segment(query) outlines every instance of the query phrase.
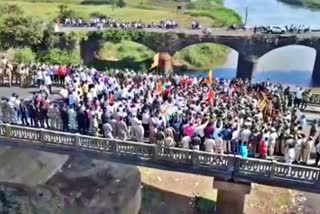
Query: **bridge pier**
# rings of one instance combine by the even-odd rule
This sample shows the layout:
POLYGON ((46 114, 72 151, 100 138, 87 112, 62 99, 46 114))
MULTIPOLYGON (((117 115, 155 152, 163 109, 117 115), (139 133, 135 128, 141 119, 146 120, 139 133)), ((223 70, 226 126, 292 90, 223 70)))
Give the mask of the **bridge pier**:
POLYGON ((167 52, 160 52, 159 55, 158 70, 157 74, 158 73, 162 75, 165 75, 171 73, 173 69, 172 62, 172 56, 167 52))
POLYGON ((315 83, 319 83, 320 81, 320 51, 316 51, 316 54, 315 61, 313 69, 312 78, 315 83))
POLYGON ((247 79, 250 81, 251 81, 255 74, 257 63, 252 60, 251 60, 246 57, 239 54, 238 60, 237 69, 236 77, 242 79, 247 79))
POLYGON ((219 214, 242 214, 244 213, 244 209, 245 195, 250 193, 251 191, 251 183, 237 183, 220 180, 215 178, 213 184, 213 188, 217 189, 218 193, 217 198, 217 202, 216 213, 219 214))

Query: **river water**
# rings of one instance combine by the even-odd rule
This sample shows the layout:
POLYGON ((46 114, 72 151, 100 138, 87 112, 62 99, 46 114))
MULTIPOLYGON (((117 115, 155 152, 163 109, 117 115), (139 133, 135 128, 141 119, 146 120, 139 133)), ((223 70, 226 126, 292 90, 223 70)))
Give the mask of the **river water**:
MULTIPOLYGON (((257 71, 255 76, 254 81, 261 81, 269 78, 271 81, 288 84, 306 86, 314 86, 311 82, 311 77, 316 53, 314 49, 302 46, 289 46, 287 47, 280 48, 266 54, 259 59, 257 67, 257 71)), ((225 6, 238 12, 243 17, 245 17, 246 8, 248 8, 247 26, 270 25, 278 25, 282 26, 289 25, 302 25, 316 27, 320 27, 320 11, 314 11, 307 9, 288 5, 275 0, 225 0, 225 6)), ((231 78, 235 77, 237 64, 238 55, 236 51, 231 51, 224 65, 213 69, 215 77, 226 78, 231 78)))

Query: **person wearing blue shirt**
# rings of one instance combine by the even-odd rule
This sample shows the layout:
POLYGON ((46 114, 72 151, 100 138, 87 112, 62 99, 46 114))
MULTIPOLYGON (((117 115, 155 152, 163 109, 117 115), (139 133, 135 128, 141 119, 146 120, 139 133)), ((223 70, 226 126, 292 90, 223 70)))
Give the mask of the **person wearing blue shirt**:
POLYGON ((248 158, 248 147, 247 142, 242 142, 240 146, 240 151, 239 152, 243 159, 244 158, 248 158))

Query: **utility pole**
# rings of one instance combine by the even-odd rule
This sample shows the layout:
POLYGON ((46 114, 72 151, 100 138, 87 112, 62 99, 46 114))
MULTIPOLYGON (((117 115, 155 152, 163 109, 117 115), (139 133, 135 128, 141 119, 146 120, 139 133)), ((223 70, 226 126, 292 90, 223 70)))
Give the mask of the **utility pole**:
POLYGON ((248 14, 248 7, 246 7, 245 14, 245 19, 244 26, 248 25, 247 24, 248 14))
POLYGON ((115 1, 117 0, 113 0, 112 3, 112 11, 114 11, 116 2, 115 1))

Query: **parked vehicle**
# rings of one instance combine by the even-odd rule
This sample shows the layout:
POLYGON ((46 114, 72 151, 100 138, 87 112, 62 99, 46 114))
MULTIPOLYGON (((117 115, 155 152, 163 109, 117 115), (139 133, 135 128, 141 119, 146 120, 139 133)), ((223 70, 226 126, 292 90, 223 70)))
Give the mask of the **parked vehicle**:
POLYGON ((286 33, 286 28, 278 26, 268 26, 266 30, 266 33, 273 34, 282 34, 286 33))

